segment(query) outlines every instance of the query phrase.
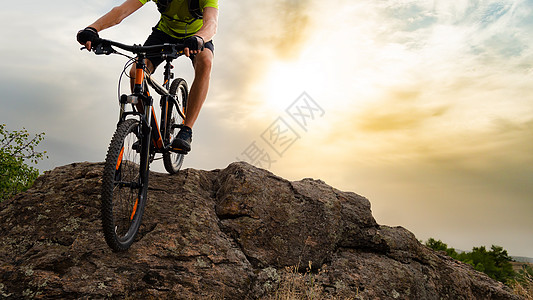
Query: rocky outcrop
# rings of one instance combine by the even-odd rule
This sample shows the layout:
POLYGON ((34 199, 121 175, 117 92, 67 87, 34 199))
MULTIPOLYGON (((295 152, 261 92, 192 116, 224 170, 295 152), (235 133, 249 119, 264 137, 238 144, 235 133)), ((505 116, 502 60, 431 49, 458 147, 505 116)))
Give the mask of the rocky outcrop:
POLYGON ((138 239, 128 252, 114 253, 106 246, 101 229, 99 204, 102 164, 78 163, 57 168, 42 175, 30 190, 0 204, 0 298, 97 298, 248 299, 267 298, 279 291, 287 274, 299 275, 322 297, 362 299, 516 299, 506 287, 465 265, 420 244, 412 233, 400 227, 393 228, 377 224, 371 213, 370 201, 354 193, 339 191, 318 180, 307 179, 291 182, 245 163, 234 163, 222 170, 206 171, 187 169, 173 176, 151 172, 149 198, 138 239))

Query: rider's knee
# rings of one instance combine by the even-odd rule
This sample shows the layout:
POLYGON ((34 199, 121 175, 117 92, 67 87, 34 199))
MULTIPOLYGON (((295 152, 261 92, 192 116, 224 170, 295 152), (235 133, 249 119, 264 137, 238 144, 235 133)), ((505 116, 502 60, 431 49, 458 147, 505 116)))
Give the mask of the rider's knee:
POLYGON ((207 72, 210 73, 213 63, 213 59, 212 55, 198 55, 195 57, 196 63, 196 68, 203 72, 207 72))

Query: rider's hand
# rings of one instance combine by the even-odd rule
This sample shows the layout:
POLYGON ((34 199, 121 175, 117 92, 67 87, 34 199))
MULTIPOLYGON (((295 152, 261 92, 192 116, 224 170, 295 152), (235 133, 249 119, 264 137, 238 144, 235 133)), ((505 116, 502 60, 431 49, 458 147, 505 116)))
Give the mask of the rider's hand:
POLYGON ((192 35, 194 36, 189 37, 184 40, 184 52, 187 57, 196 54, 200 52, 204 49, 204 45, 205 43, 202 37, 196 35, 192 35))
POLYGON ((91 43, 100 38, 96 29, 92 27, 86 27, 85 29, 78 31, 77 36, 77 40, 80 44, 85 45, 85 47, 89 50, 91 50, 91 43))

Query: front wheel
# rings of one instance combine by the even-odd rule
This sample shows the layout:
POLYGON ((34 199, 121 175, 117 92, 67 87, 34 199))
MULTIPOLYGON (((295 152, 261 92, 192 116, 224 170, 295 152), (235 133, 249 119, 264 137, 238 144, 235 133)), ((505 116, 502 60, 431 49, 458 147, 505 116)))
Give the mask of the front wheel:
MULTIPOLYGON (((178 112, 180 104, 183 109, 183 115, 185 115, 187 105, 188 93, 188 89, 186 81, 181 78, 177 78, 172 83, 169 90, 170 95, 175 95, 176 103, 169 99, 168 104, 168 109, 166 115, 166 127, 164 130, 164 138, 166 143, 170 143, 176 136, 184 122, 184 120, 178 112)), ((177 173, 180 169, 185 155, 173 152, 167 152, 163 154, 163 161, 166 171, 171 174, 177 173)))
POLYGON ((115 251, 127 250, 133 242, 140 226, 147 195, 147 181, 143 182, 141 174, 141 125, 138 120, 128 119, 119 125, 112 139, 107 153, 102 182, 101 207, 103 230, 106 242, 115 251))

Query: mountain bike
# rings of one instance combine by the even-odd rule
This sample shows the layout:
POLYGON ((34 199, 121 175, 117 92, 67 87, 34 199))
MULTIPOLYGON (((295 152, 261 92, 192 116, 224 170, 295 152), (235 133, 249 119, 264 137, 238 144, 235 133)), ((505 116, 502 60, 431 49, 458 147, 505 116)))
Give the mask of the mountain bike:
POLYGON ((125 251, 132 245, 139 229, 147 200, 150 164, 156 159, 156 154, 161 154, 166 171, 171 174, 178 172, 183 163, 184 155, 180 150, 171 148, 171 142, 183 125, 187 105, 188 89, 186 81, 181 78, 174 79, 171 62, 183 54, 183 44, 165 44, 149 46, 127 45, 103 39, 93 42, 92 50, 99 55, 119 54, 129 58, 120 76, 126 74, 126 69, 135 62, 136 66, 135 79, 132 94, 119 96, 120 113, 118 123, 107 152, 103 174, 101 196, 101 213, 104 236, 107 243, 114 251, 125 251), (160 84, 152 77, 145 64, 145 59, 156 56, 164 58, 166 62, 164 69, 164 83, 160 84), (161 123, 158 124, 149 87, 153 88, 161 97, 160 101, 161 111, 160 117, 161 123), (115 49, 115 47, 136 55, 131 57, 115 49))

